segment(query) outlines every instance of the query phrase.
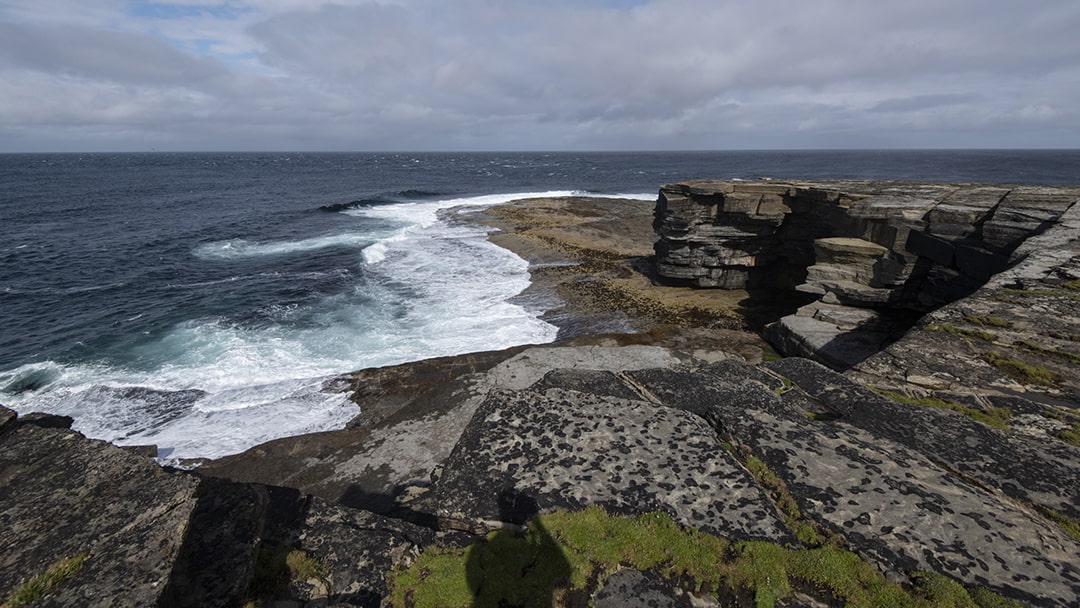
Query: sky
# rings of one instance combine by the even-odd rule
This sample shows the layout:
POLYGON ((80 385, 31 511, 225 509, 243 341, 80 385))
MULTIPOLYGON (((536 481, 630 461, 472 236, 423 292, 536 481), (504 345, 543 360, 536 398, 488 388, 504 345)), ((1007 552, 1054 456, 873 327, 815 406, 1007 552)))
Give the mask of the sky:
POLYGON ((0 0, 0 152, 129 151, 677 150, 867 148, 1080 148, 1080 3, 1076 0, 457 0, 174 0, 0 0))

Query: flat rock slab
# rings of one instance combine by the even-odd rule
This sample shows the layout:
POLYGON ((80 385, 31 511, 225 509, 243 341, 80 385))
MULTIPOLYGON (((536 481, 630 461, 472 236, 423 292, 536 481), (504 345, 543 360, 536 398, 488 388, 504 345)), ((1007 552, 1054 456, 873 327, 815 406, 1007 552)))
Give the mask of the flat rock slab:
POLYGON ((582 346, 578 347, 540 347, 532 348, 494 367, 488 374, 488 381, 493 387, 514 390, 529 388, 552 370, 561 369, 577 369, 607 371, 621 371, 675 365, 683 362, 673 352, 665 348, 654 346, 633 346, 619 347, 597 346, 582 346))
POLYGON ((1080 594, 1080 545, 1061 529, 1004 496, 971 484, 917 451, 873 431, 846 424, 843 417, 833 421, 814 421, 805 414, 822 408, 812 396, 797 389, 784 390, 782 382, 762 375, 762 370, 725 362, 687 374, 655 369, 631 375, 666 404, 698 412, 716 421, 714 425, 752 448, 753 452, 788 485, 802 512, 842 535, 853 549, 897 580, 914 570, 932 570, 1035 605, 1070 606, 1080 594))
POLYGON ((166 472, 149 458, 141 457, 104 442, 87 440, 74 431, 17 423, 0 436, 0 598, 6 598, 22 582, 45 571, 58 560, 83 555, 91 556, 79 572, 36 606, 157 606, 178 560, 188 523, 197 505, 197 477, 166 472))
POLYGON ((372 381, 372 386, 354 385, 362 409, 379 409, 377 419, 369 426, 280 439, 199 467, 202 473, 240 481, 286 486, 350 507, 388 514, 395 507, 394 499, 406 488, 429 485, 431 472, 447 458, 489 390, 527 388, 555 369, 595 371, 637 369, 678 364, 690 356, 679 357, 662 347, 637 345, 624 347, 587 345, 572 347, 535 347, 522 351, 521 347, 498 352, 462 356, 465 365, 453 358, 356 373, 372 381), (403 396, 393 382, 399 377, 405 390, 416 389, 416 394, 403 396))
POLYGON ((428 499, 442 521, 475 528, 498 527, 503 522, 521 523, 534 513, 599 505, 613 513, 634 514, 662 509, 683 525, 737 539, 790 540, 775 510, 750 477, 721 446, 719 440, 704 421, 689 413, 644 402, 550 388, 546 391, 501 391, 491 394, 480 408, 448 460, 428 499))
POLYGON ((1034 437, 994 428, 954 411, 916 404, 902 404, 876 394, 844 376, 805 359, 786 359, 765 365, 789 379, 831 411, 842 415, 839 421, 901 444, 970 479, 1015 499, 1048 507, 1080 520, 1080 451, 1060 440, 1034 437))

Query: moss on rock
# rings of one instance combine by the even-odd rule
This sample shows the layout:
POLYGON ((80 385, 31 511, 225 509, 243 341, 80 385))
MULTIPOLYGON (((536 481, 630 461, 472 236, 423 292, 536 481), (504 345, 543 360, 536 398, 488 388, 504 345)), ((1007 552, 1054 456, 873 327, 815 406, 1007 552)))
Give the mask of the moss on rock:
POLYGON ((709 594, 730 605, 769 608, 800 590, 830 604, 850 606, 941 607, 1011 606, 1015 604, 983 589, 969 590, 949 578, 933 573, 912 573, 910 591, 888 580, 854 553, 831 545, 810 549, 789 548, 765 541, 734 542, 676 525, 666 513, 652 512, 633 517, 612 516, 596 506, 579 511, 540 515, 531 520, 524 536, 501 530, 488 536, 487 541, 461 549, 429 548, 409 567, 388 574, 391 606, 426 608, 480 605, 561 606, 580 603, 610 575, 623 567, 656 572, 689 592, 709 594))

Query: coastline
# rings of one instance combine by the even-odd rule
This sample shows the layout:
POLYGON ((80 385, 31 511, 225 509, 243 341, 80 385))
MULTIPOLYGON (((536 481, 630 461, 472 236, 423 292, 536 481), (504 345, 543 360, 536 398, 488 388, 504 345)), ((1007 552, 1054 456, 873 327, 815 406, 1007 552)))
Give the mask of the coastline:
MULTIPOLYGON (((583 325, 566 324, 560 341, 361 370, 336 378, 332 390, 348 391, 365 412, 345 429, 276 440, 189 471, 162 471, 145 456, 101 442, 81 441, 62 416, 18 416, 0 407, 0 439, 6 444, 0 469, 14 472, 9 511, 19 542, 0 570, 25 578, 59 557, 87 561, 87 569, 55 591, 66 599, 102 597, 125 585, 146 605, 278 605, 373 605, 397 596, 404 605, 439 581, 452 581, 471 599, 477 578, 516 589, 535 568, 578 549, 552 545, 552 554, 519 571, 487 570, 472 557, 503 545, 526 524, 531 533, 560 517, 586 518, 584 550, 592 551, 606 524, 593 515, 640 519, 662 511, 675 527, 718 539, 709 567, 752 549, 767 552, 779 578, 806 590, 807 598, 782 590, 777 599, 876 606, 907 593, 929 604, 1067 606, 1080 594, 1073 565, 1080 554, 1075 354, 1080 263, 1080 194, 1019 190, 992 210, 1024 209, 981 224, 983 235, 1021 235, 1009 266, 974 292, 933 312, 901 339, 845 373, 796 356, 764 362, 750 293, 660 286, 649 273, 649 202, 578 197, 520 200, 462 216, 493 229, 488 239, 529 261, 534 280, 521 300, 549 304, 548 319, 582 314, 583 325), (289 588, 266 588, 257 568, 268 561, 279 561, 289 588), (1053 212, 1050 228, 1028 228, 1032 211, 1053 212), (133 583, 130 562, 155 566, 133 583), (128 513, 168 513, 169 520, 134 519, 128 513), (312 566, 301 573, 284 567, 301 561, 312 566), (163 558, 138 554, 163 547, 163 558), (738 306, 721 309, 725 294, 738 306), (814 572, 802 570, 811 555, 814 572)), ((669 605, 703 588, 700 579, 665 579, 667 566, 638 567, 669 605)), ((564 591, 564 577, 543 582, 584 600, 628 593, 618 571, 564 591)), ((749 592, 734 575, 708 588, 714 600, 752 606, 749 592)), ((890 211, 909 200, 877 199, 890 211)), ((941 222, 929 221, 925 235, 941 231, 941 222)))
POLYGON ((542 319, 560 328, 555 344, 646 344, 685 350, 727 350, 756 363, 776 353, 755 329, 777 312, 761 308, 747 290, 702 290, 658 284, 652 271, 654 234, 652 224, 655 202, 650 200, 573 196, 565 197, 520 199, 480 210, 462 209, 453 211, 458 218, 490 227, 488 240, 528 261, 531 285, 516 298, 520 303, 544 308, 542 319))

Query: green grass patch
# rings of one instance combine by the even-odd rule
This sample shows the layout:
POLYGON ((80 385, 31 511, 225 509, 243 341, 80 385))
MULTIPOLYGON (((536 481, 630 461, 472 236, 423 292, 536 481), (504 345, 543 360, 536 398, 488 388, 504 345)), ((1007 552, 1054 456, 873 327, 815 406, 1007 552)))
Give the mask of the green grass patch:
POLYGON ((1080 447, 1080 423, 1072 423, 1070 427, 1055 434, 1056 438, 1077 447, 1080 447))
POLYGON ((753 455, 750 449, 744 445, 739 445, 732 453, 747 470, 761 488, 773 501, 777 508, 783 516, 786 527, 804 546, 816 547, 831 542, 838 543, 839 539, 832 537, 813 522, 803 517, 798 504, 788 489, 785 482, 779 477, 761 460, 753 455))
POLYGON ((1074 291, 1080 291, 1080 278, 1076 278, 1065 282, 1063 285, 1064 288, 1074 291))
POLYGON ((1012 413, 1008 408, 998 407, 989 407, 985 409, 972 408, 955 402, 943 400, 935 397, 928 397, 920 398, 910 397, 901 393, 871 386, 870 389, 874 392, 898 403, 909 405, 917 405, 947 409, 964 415, 974 420, 1002 430, 1007 430, 1012 413))
POLYGON ((657 512, 631 517, 613 516, 594 506, 580 511, 535 516, 522 537, 507 531, 495 532, 482 542, 463 549, 427 548, 410 567, 387 574, 390 606, 425 608, 469 606, 560 606, 584 604, 588 593, 620 567, 657 572, 685 590, 711 594, 725 605, 771 608, 798 589, 832 605, 907 608, 999 606, 1015 605, 985 590, 969 591, 947 577, 926 573, 912 574, 910 592, 889 581, 854 553, 832 546, 798 550, 763 541, 736 542, 680 527, 666 514, 657 512))
POLYGON ((1080 541, 1080 522, 1051 508, 1042 505, 1034 504, 1035 509, 1054 523, 1056 524, 1071 537, 1075 540, 1080 541))
POLYGON ((62 559, 50 566, 45 572, 34 577, 25 582, 15 589, 0 608, 18 608, 31 605, 39 599, 53 592, 57 587, 77 574, 89 558, 85 553, 73 557, 62 559))
POLYGON ((248 599, 244 604, 244 608, 254 608, 265 605, 276 599, 288 599, 290 583, 317 580, 329 589, 328 575, 330 570, 325 562, 309 556, 303 551, 280 545, 262 547, 256 556, 253 575, 247 594, 248 599))
POLYGON ((1007 288, 1003 290, 1010 293, 1025 295, 1033 295, 1042 296, 1061 297, 1074 300, 1080 300, 1080 293, 1074 293, 1070 290, 1035 289, 1013 289, 1007 288))
POLYGON ((1058 349, 1044 347, 1033 343, 1029 341, 1018 341, 1013 343, 1015 346, 1029 352, 1046 357, 1060 360, 1075 365, 1080 365, 1080 354, 1058 349))
POLYGON ((999 337, 995 333, 983 330, 976 330, 960 328, 946 324, 928 324, 924 329, 929 331, 948 334, 968 338, 972 338, 988 342, 992 342, 999 337))
POLYGON ((304 551, 298 550, 292 550, 287 553, 285 561, 290 577, 292 581, 318 580, 325 581, 328 574, 328 568, 325 562, 309 556, 304 551))
POLYGON ((982 355, 984 360, 1007 376, 1022 383, 1045 386, 1052 386, 1055 380, 1053 372, 1045 368, 1031 365, 1015 359, 1004 356, 992 350, 982 355))
POLYGON ((963 320, 969 323, 985 327, 1010 328, 1012 327, 1012 323, 994 316, 966 316, 963 320))

